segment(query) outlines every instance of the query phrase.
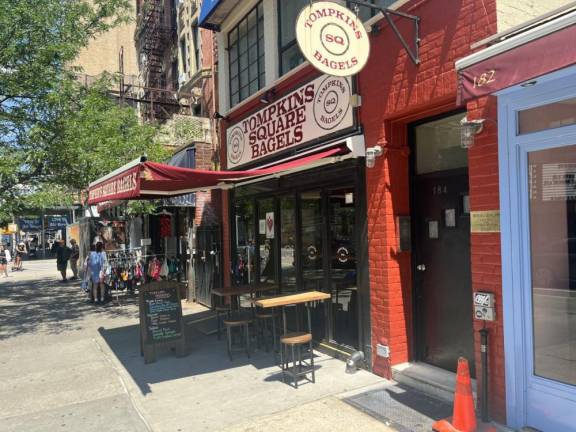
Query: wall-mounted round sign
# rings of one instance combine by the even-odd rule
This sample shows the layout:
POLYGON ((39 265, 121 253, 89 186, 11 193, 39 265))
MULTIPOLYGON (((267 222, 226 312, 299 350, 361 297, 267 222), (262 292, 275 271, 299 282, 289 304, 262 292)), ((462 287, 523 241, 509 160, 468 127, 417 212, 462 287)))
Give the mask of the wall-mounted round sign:
POLYGON ((315 67, 325 73, 336 76, 348 76, 358 73, 364 66, 368 60, 370 45, 368 36, 361 19, 348 9, 336 3, 325 1, 308 4, 301 10, 296 23, 296 35, 298 44, 306 59, 315 67))

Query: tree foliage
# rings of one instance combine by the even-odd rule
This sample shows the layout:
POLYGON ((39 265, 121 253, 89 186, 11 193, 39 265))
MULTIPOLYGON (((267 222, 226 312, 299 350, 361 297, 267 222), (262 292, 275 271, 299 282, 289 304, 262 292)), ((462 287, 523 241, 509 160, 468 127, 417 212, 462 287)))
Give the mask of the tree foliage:
POLYGON ((89 182, 147 151, 151 157, 163 158, 163 152, 152 140, 155 131, 152 127, 139 124, 135 111, 129 107, 121 107, 106 95, 107 79, 88 89, 82 87, 75 79, 75 70, 69 66, 81 50, 92 38, 116 25, 126 22, 133 13, 127 0, 0 0, 0 219, 11 213, 17 213, 27 207, 67 201, 70 195, 85 187, 89 182))

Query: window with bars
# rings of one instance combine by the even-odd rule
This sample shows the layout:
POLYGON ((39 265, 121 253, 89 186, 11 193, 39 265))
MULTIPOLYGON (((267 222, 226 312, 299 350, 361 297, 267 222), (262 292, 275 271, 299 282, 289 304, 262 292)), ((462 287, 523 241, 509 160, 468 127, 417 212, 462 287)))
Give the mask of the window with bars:
POLYGON ((297 44, 295 32, 295 24, 299 14, 303 7, 309 4, 311 0, 278 0, 279 32, 280 32, 279 39, 280 75, 283 75, 303 62, 304 58, 297 44))
POLYGON ((265 83, 263 11, 262 2, 259 2, 228 34, 229 77, 230 83, 230 106, 233 106, 253 94, 263 87, 265 83))

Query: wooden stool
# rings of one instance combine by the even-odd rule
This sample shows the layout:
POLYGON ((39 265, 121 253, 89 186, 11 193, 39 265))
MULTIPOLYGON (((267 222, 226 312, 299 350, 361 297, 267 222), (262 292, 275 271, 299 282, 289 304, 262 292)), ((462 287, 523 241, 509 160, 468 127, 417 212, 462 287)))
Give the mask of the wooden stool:
POLYGON ((249 326, 252 322, 252 319, 227 319, 223 321, 227 331, 227 343, 228 353, 230 360, 233 360, 232 355, 235 352, 246 352, 247 356, 250 357, 250 337, 249 326), (237 328, 241 330, 242 334, 242 338, 244 342, 240 347, 235 349, 233 346, 232 333, 232 328, 237 328))
POLYGON ((314 358, 311 333, 299 332, 293 332, 281 336, 280 357, 282 372, 282 378, 285 383, 285 373, 291 377, 296 389, 298 388, 298 381, 300 376, 306 376, 310 372, 312 377, 311 382, 315 383, 314 358), (302 347, 308 344, 309 360, 309 365, 302 361, 302 347), (292 366, 289 365, 288 352, 291 352, 291 356, 292 366), (283 353, 286 347, 286 355, 283 353))
POLYGON ((229 305, 218 305, 220 306, 215 306, 214 309, 216 313, 217 321, 217 337, 219 341, 221 339, 222 321, 222 317, 223 315, 227 317, 229 320, 231 312, 231 309, 229 305))
POLYGON ((273 345, 274 351, 276 348, 276 332, 275 315, 272 313, 256 312, 255 314, 256 322, 257 340, 258 348, 260 345, 260 340, 263 340, 266 352, 268 353, 269 349, 266 332, 268 336, 272 336, 273 345), (268 321, 271 320, 272 323, 271 330, 268 326, 268 321))

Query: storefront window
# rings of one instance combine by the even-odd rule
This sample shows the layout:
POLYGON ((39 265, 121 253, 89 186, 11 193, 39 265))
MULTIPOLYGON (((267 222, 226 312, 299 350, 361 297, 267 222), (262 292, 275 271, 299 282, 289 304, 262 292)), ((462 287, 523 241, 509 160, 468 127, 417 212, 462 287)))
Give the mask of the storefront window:
POLYGON ((280 230, 281 234, 280 243, 280 256, 281 268, 282 290, 283 293, 295 292, 297 290, 296 257, 295 252, 296 248, 295 237, 296 239, 295 208, 295 200, 294 196, 288 196, 280 198, 280 230))
POLYGON ((297 44, 295 32, 295 23, 302 8, 311 2, 308 0, 278 0, 279 20, 279 30, 280 34, 279 41, 280 65, 280 74, 282 75, 294 68, 303 62, 304 58, 297 44))
POLYGON ((301 252, 303 285, 303 290, 315 290, 322 291, 324 286, 323 253, 324 255, 322 205, 321 190, 305 192, 301 194, 301 230, 302 248, 301 252))
POLYGON ((273 284, 277 283, 276 266, 276 234, 274 204, 274 200, 271 198, 258 200, 258 230, 259 266, 259 279, 260 283, 268 283, 273 284))
POLYGON ((234 265, 234 270, 235 282, 238 284, 250 284, 254 282, 255 276, 255 215, 253 202, 248 200, 241 200, 236 202, 235 210, 236 218, 236 261, 234 265))
POLYGON ((264 51, 263 9, 261 1, 257 6, 252 9, 228 34, 229 77, 230 81, 230 104, 233 106, 255 93, 264 86, 265 78, 264 51))
POLYGON ((567 126, 576 124, 576 98, 572 98, 552 103, 521 111, 518 112, 518 133, 519 135, 567 126))
POLYGON ((528 156, 531 258, 534 358, 534 375, 569 384, 576 385, 576 285, 576 145, 532 152, 528 156))

